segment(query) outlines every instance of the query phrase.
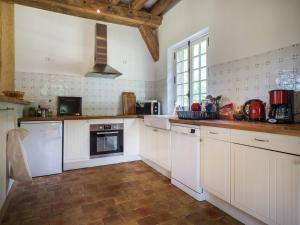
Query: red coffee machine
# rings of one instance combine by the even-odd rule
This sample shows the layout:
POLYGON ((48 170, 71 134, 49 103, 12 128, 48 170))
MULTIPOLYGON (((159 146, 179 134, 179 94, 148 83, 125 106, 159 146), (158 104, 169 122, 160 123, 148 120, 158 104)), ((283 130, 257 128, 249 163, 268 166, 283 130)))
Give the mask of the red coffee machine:
POLYGON ((253 99, 246 102, 243 107, 244 114, 248 117, 249 121, 254 121, 252 122, 259 121, 264 122, 266 118, 265 105, 261 100, 257 99, 253 99))
POLYGON ((270 105, 269 116, 268 122, 273 123, 293 123, 294 121, 294 91, 290 90, 273 90, 269 92, 270 101, 270 105))

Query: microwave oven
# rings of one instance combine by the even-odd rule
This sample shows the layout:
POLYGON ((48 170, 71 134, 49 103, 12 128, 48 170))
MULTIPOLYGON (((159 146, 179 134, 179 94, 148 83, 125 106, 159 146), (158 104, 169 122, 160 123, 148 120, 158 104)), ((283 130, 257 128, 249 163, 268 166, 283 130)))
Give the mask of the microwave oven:
POLYGON ((136 105, 136 113, 139 115, 160 115, 161 113, 161 107, 160 102, 159 102, 156 100, 147 100, 149 101, 137 102, 136 105))
POLYGON ((82 98, 80 97, 58 97, 58 101, 57 114, 59 116, 81 116, 82 114, 82 98))

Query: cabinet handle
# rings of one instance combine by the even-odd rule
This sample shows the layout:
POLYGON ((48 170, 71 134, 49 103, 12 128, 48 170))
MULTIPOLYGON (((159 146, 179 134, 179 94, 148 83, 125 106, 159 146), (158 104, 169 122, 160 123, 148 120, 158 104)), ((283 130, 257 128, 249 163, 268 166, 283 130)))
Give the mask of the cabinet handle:
POLYGON ((12 111, 16 109, 12 108, 6 107, 8 108, 1 108, 0 111, 12 111))
POLYGON ((155 132, 159 131, 157 129, 153 129, 154 133, 155 132))
POLYGON ((255 141, 262 142, 269 142, 269 140, 260 139, 258 138, 254 138, 255 141))
POLYGON ((217 135, 219 133, 215 132, 209 131, 209 134, 217 135))

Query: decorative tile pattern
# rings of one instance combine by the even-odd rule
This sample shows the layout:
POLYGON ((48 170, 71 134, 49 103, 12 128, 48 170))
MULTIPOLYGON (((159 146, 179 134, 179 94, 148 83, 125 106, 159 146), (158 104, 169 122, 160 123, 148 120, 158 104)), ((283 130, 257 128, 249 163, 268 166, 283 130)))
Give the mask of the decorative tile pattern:
POLYGON ((78 96, 83 97, 83 115, 117 115, 122 113, 121 93, 128 91, 135 92, 138 100, 153 99, 155 98, 155 82, 147 81, 136 81, 117 79, 86 78, 84 77, 68 75, 61 75, 43 74, 31 73, 17 72, 15 80, 16 88, 17 90, 26 92, 25 98, 30 101, 34 102, 35 108, 42 101, 47 103, 51 100, 50 104, 53 112, 57 112, 57 96, 78 96))
POLYGON ((70 171, 57 175, 35 178, 32 183, 18 183, 9 206, 1 225, 157 225, 192 225, 207 224, 237 225, 241 224, 207 202, 198 202, 174 186, 170 184, 170 180, 162 176, 140 161, 128 163, 70 171))
POLYGON ((268 91, 274 89, 287 89, 300 91, 300 44, 295 44, 295 45, 269 52, 259 55, 218 65, 213 66, 209 68, 208 85, 209 94, 218 95, 222 94, 228 101, 232 101, 241 104, 250 99, 254 98, 258 98, 268 102, 268 91))

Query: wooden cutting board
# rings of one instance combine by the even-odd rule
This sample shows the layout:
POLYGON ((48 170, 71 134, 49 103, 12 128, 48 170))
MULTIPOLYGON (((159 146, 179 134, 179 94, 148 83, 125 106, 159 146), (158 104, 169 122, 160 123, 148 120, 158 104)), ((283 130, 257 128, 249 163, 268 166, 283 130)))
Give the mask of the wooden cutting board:
POLYGON ((132 92, 123 92, 122 94, 123 110, 123 115, 136 115, 136 97, 134 93, 132 92))

